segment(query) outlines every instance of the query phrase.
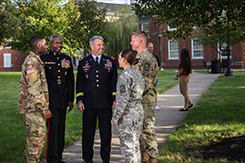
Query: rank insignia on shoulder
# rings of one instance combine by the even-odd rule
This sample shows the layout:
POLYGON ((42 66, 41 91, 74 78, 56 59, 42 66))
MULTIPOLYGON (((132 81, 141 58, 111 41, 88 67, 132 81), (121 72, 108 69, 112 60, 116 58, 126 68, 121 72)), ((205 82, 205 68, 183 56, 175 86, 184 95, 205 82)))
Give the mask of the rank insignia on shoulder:
POLYGON ((80 61, 84 59, 82 58, 79 59, 80 61))
POLYGON ((115 60, 115 57, 110 57, 114 60, 115 60))

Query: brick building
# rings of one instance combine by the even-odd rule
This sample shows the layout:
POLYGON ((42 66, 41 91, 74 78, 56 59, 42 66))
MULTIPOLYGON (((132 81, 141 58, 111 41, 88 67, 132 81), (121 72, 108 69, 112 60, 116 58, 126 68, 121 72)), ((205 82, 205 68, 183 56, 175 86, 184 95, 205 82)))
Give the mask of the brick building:
POLYGON ((25 53, 19 51, 10 49, 10 47, 6 47, 0 46, 0 72, 7 71, 20 71, 21 69, 22 63, 23 63, 26 56, 22 55, 25 53))
MULTIPOLYGON (((161 60, 162 68, 176 68, 178 67, 181 49, 185 47, 188 48, 190 54, 192 59, 192 64, 193 68, 204 68, 202 61, 204 60, 209 63, 214 58, 220 59, 218 52, 213 48, 208 47, 204 47, 202 44, 198 43, 196 38, 189 37, 184 40, 176 41, 170 40, 161 36, 160 33, 161 30, 175 30, 177 27, 171 27, 167 25, 163 24, 159 26, 158 25, 154 26, 154 24, 157 20, 157 16, 153 16, 152 18, 148 17, 139 18, 139 30, 144 31, 148 34, 148 40, 154 44, 154 53, 158 55, 161 60)), ((230 64, 234 59, 236 64, 231 68, 245 68, 245 41, 241 44, 237 44, 231 47, 230 64)), ((221 57, 224 62, 227 61, 227 56, 225 54, 221 57)), ((225 46, 221 49, 225 49, 226 45, 225 46)))

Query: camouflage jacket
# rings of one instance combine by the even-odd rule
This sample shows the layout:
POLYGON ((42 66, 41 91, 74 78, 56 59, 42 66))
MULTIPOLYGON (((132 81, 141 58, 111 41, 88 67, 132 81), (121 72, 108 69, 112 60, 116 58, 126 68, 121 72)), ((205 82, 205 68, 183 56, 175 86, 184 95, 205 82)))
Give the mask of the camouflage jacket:
POLYGON ((30 51, 30 53, 26 58, 23 64, 22 65, 22 72, 19 84, 18 97, 18 103, 19 113, 22 114, 38 111, 40 112, 44 112, 48 110, 49 104, 49 99, 47 83, 45 75, 45 71, 43 65, 44 65, 39 56, 34 53, 34 52, 30 51))
POLYGON ((129 125, 140 117, 141 119, 144 114, 142 104, 141 105, 142 96, 144 89, 144 81, 143 77, 140 72, 136 70, 131 67, 127 67, 120 75, 118 78, 117 86, 116 105, 113 118, 112 117, 112 122, 116 124, 125 123, 129 125))
POLYGON ((140 71, 144 78, 145 82, 145 90, 144 90, 142 103, 146 102, 146 103, 150 101, 151 102, 155 102, 157 99, 156 83, 157 77, 158 68, 158 64, 156 59, 146 48, 139 54, 135 57, 139 59, 139 63, 138 63, 132 67, 140 71))

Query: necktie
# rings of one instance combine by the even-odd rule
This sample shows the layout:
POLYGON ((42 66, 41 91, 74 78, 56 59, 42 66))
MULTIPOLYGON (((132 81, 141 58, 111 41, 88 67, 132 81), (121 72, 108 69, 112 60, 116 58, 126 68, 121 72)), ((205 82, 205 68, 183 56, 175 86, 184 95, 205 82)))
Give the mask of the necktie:
POLYGON ((98 66, 98 59, 100 58, 96 57, 96 63, 98 66))

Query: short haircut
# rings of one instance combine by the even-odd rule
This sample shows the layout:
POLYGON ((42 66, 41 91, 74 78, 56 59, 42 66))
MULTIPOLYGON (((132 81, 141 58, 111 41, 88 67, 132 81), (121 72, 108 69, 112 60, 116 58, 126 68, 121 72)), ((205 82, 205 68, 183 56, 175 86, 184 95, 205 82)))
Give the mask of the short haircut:
POLYGON ((103 37, 101 36, 92 36, 94 37, 90 38, 89 43, 90 45, 94 44, 95 40, 95 39, 99 39, 103 41, 104 41, 103 37))
POLYGON ((58 37, 62 40, 63 40, 61 36, 59 34, 55 34, 51 36, 50 38, 50 42, 55 38, 53 37, 58 37))
POLYGON ((148 42, 147 46, 151 45, 155 46, 154 45, 152 42, 148 42))
POLYGON ((138 32, 134 32, 131 34, 137 36, 135 37, 140 37, 146 44, 148 39, 148 38, 147 34, 143 31, 136 31, 138 32))
POLYGON ((29 44, 31 48, 34 48, 36 44, 37 44, 44 39, 45 39, 43 36, 35 35, 31 37, 29 41, 29 44))

